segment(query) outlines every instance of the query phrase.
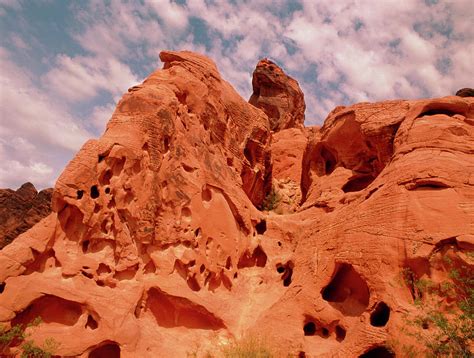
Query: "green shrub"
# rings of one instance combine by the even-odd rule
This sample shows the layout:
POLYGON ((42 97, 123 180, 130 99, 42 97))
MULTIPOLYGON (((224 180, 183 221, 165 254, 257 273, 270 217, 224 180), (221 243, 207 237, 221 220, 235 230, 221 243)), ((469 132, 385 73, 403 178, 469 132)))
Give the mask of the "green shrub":
POLYGON ((264 200, 262 204, 262 210, 266 211, 270 211, 275 209, 278 205, 281 199, 280 195, 277 192, 273 186, 271 190, 269 193, 268 193, 264 200))
POLYGON ((32 340, 29 340, 30 334, 25 333, 26 328, 38 326, 42 321, 40 317, 39 317, 27 325, 18 324, 8 329, 3 326, 0 326, 0 356, 13 356, 21 353, 21 358, 51 358, 55 350, 58 348, 59 344, 51 338, 46 339, 42 347, 37 346, 32 340))
MULTIPOLYGON (((425 347, 424 356, 429 357, 450 357, 469 358, 473 357, 472 347, 474 343, 474 273, 472 268, 463 265, 459 268, 454 268, 451 260, 447 256, 444 260, 449 270, 450 281, 446 281, 436 284, 429 280, 416 278, 409 268, 404 270, 405 282, 412 287, 415 303, 421 312, 413 319, 406 319, 408 325, 404 330, 406 334, 419 340, 425 347), (440 308, 440 297, 456 303, 456 307, 450 311, 445 313, 440 308), (422 329, 430 329, 429 334, 422 334, 422 329)), ((413 351, 415 347, 403 347, 407 350, 413 351)))

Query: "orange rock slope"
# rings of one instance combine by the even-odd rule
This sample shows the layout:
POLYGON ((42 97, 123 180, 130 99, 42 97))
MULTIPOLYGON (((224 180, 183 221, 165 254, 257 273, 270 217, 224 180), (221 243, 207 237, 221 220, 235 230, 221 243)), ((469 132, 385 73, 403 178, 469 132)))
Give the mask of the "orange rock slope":
MULTIPOLYGON (((320 357, 403 356, 402 345, 392 343, 410 341, 402 332, 405 316, 416 314, 416 288, 400 278, 409 269, 413 277, 440 280, 447 276, 443 256, 472 268, 472 250, 474 246, 474 99, 451 96, 437 99, 364 103, 333 109, 322 127, 303 128, 304 98, 297 84, 272 63, 278 81, 268 76, 250 100, 261 110, 244 101, 220 75, 210 59, 188 52, 161 52, 164 66, 122 97, 101 139, 87 142, 57 180, 53 195, 53 213, 0 251, 0 323, 25 324, 40 315, 44 322, 31 333, 38 345, 50 336, 61 343, 56 352, 59 356, 100 357, 154 357, 219 356, 220 349, 244 336, 264 337, 277 356, 320 357)), ((254 91, 262 70, 260 63, 254 76, 254 91)))

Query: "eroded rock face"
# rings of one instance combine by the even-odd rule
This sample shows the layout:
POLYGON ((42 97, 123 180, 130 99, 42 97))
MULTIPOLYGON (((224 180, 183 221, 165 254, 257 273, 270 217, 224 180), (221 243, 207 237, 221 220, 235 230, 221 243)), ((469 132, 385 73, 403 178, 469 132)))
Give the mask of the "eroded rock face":
POLYGON ((379 354, 403 356, 402 348, 388 345, 395 340, 412 343, 402 332, 406 314, 416 314, 416 286, 399 278, 409 269, 412 276, 440 282, 447 276, 445 256, 453 263, 472 267, 474 199, 474 99, 455 96, 429 100, 368 103, 334 109, 321 128, 290 128, 271 134, 267 115, 242 100, 220 76, 211 60, 188 52, 162 52, 164 68, 153 73, 142 85, 131 88, 119 103, 101 139, 87 142, 58 180, 53 195, 53 213, 0 252, 0 279, 2 283, 0 323, 26 323, 40 314, 44 322, 32 334, 38 343, 50 336, 61 342, 56 355, 88 357, 180 357, 219 354, 216 348, 248 334, 263 335, 281 356, 374 356, 379 354), (270 186, 280 199, 269 203, 270 186))
POLYGON ((15 191, 10 189, 0 189, 0 248, 2 248, 13 240, 19 235, 26 231, 42 219, 51 213, 51 201, 52 189, 44 189, 38 193, 35 187, 30 183, 25 183, 20 188, 15 191))
POLYGON ((285 74, 281 68, 271 61, 267 59, 262 59, 257 65, 254 71, 252 81, 253 93, 249 99, 249 103, 263 110, 269 119, 271 130, 275 132, 284 129, 297 127, 302 129, 304 122, 305 103, 303 93, 300 88, 297 81, 285 74))

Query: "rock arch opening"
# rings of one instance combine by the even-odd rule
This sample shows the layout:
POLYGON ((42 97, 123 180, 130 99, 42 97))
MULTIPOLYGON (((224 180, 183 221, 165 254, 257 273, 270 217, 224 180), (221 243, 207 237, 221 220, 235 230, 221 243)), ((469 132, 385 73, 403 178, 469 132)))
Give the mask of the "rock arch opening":
POLYGON ((345 263, 337 263, 331 280, 330 282, 321 292, 323 299, 331 303, 332 306, 346 315, 353 316, 358 316, 364 312, 369 304, 370 293, 366 282, 354 268, 352 265, 345 263))
POLYGON ((117 343, 113 342, 108 342, 94 349, 90 352, 88 357, 91 358, 120 358, 120 347, 117 343))

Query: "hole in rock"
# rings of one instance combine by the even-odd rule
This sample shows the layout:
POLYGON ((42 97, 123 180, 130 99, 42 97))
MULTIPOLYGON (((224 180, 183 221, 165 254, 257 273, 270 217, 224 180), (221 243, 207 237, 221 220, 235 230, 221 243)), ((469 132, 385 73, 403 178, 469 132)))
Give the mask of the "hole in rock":
POLYGON ((259 235, 263 235, 266 232, 267 228, 266 221, 264 220, 262 220, 258 223, 257 223, 255 227, 257 232, 259 235))
POLYGON ((390 309, 387 304, 383 302, 379 302, 376 306, 373 312, 371 313, 370 320, 371 325, 377 327, 382 327, 386 325, 390 317, 390 309))
POLYGON ((195 276, 191 276, 193 277, 189 277, 186 281, 189 288, 193 291, 200 291, 201 287, 195 276))
POLYGON ((105 189, 105 193, 108 194, 109 194, 111 190, 110 187, 106 187, 105 189))
POLYGON ((90 190, 90 194, 92 199, 95 199, 99 197, 99 191, 96 185, 95 185, 93 186, 92 186, 90 190))
POLYGON ((430 180, 420 180, 408 186, 407 185, 407 189, 412 190, 440 190, 450 188, 450 186, 444 183, 438 181, 430 180))
POLYGON ((305 337, 306 336, 314 336, 316 332, 316 324, 313 322, 307 322, 303 328, 305 337))
POLYGON ((336 338, 337 342, 338 340, 339 342, 344 340, 346 336, 346 331, 342 326, 338 325, 335 328, 336 338))
POLYGON ((422 324, 422 328, 424 329, 428 329, 429 327, 429 323, 427 321, 423 321, 422 324))
POLYGON ((3 293, 5 288, 6 284, 7 283, 3 282, 1 283, 0 284, 0 293, 3 293))
POLYGON ((279 240, 278 243, 277 243, 280 248, 282 245, 282 244, 279 240))
POLYGON ((77 190, 77 198, 78 200, 82 199, 84 192, 83 190, 77 190))
POLYGON ((81 274, 87 278, 91 279, 93 278, 93 274, 90 273, 83 270, 81 270, 81 274))
POLYGON ((82 308, 81 304, 51 295, 46 295, 32 301, 27 308, 20 312, 16 316, 12 321, 12 326, 19 324, 23 325, 31 322, 38 317, 40 317, 44 323, 56 323, 69 326, 74 326, 82 314, 82 308))
POLYGON ((428 116, 438 115, 440 114, 450 116, 452 117, 453 116, 458 113, 447 109, 431 109, 429 110, 424 112, 419 115, 419 117, 428 116))
POLYGON ((206 187, 202 189, 202 200, 206 202, 208 202, 212 200, 212 193, 210 189, 206 187))
POLYGON ((329 336, 329 330, 327 328, 323 327, 321 330, 321 335, 326 338, 329 336))
POLYGON ((227 164, 229 167, 233 167, 233 158, 228 157, 226 160, 227 164))
POLYGON ((96 320, 89 314, 87 320, 85 327, 90 329, 94 330, 98 328, 98 324, 96 320))
POLYGON ((186 298, 168 294, 158 288, 151 288, 148 292, 145 311, 151 311, 156 320, 159 325, 166 328, 179 327, 184 327, 192 329, 198 329, 217 330, 225 328, 224 322, 204 307, 186 298))
POLYGON ((276 265, 277 271, 278 273, 282 274, 283 286, 287 287, 291 284, 294 265, 292 261, 288 261, 288 262, 284 264, 284 265, 280 263, 276 265))
POLYGON ((229 256, 226 261, 225 269, 226 268, 228 270, 230 270, 232 267, 232 260, 230 256, 229 256))
POLYGON ((350 192, 355 192, 360 191, 364 189, 371 184, 374 180, 375 179, 371 176, 359 176, 351 178, 350 178, 348 182, 347 183, 343 185, 342 189, 345 193, 350 192))
POLYGON ((183 221, 188 223, 192 221, 192 214, 190 208, 186 207, 183 207, 181 211, 181 217, 183 221))
POLYGON ((89 240, 84 240, 82 243, 82 249, 83 253, 86 253, 88 250, 90 242, 89 240))
POLYGON ((354 269, 351 264, 341 263, 343 264, 337 263, 331 281, 321 292, 323 299, 332 303, 333 307, 339 310, 343 313, 350 316, 358 316, 364 312, 368 305, 370 296, 369 290, 366 282, 354 269))
POLYGON ((198 228, 194 230, 194 234, 196 238, 197 237, 200 236, 201 230, 202 229, 198 228))
POLYGON ((267 260, 267 256, 259 244, 255 249, 251 255, 247 249, 245 252, 240 258, 237 266, 239 269, 249 267, 253 267, 255 266, 260 267, 264 267, 266 264, 267 260))
POLYGON ((195 168, 188 165, 184 163, 181 163, 182 168, 187 172, 190 173, 194 172, 195 168))
POLYGON ((324 162, 324 174, 327 175, 331 174, 334 170, 336 166, 337 162, 337 161, 333 153, 324 146, 322 146, 321 151, 321 157, 323 158, 324 162))
POLYGON ((120 358, 120 348, 118 344, 114 342, 108 342, 94 349, 90 352, 88 357, 91 358, 120 358))
POLYGON ((97 280, 96 283, 98 286, 103 287, 105 286, 105 284, 103 280, 97 280))
POLYGON ((170 147, 170 138, 167 136, 165 136, 163 142, 164 149, 164 153, 167 153, 169 151, 170 147))
POLYGON ((98 268, 97 270, 97 274, 100 275, 104 274, 111 273, 111 270, 109 266, 103 263, 100 263, 98 268))
POLYGON ((107 155, 103 155, 99 154, 98 157, 98 163, 102 162, 105 158, 106 156, 107 155))
POLYGON ((371 349, 359 356, 359 358, 393 358, 396 356, 395 355, 392 351, 385 347, 381 346, 382 347, 376 347, 371 349))
POLYGON ((300 351, 298 354, 298 358, 306 358, 306 353, 304 351, 300 351))
POLYGON ((205 265, 203 264, 201 264, 200 269, 200 273, 203 273, 205 270, 205 265))

